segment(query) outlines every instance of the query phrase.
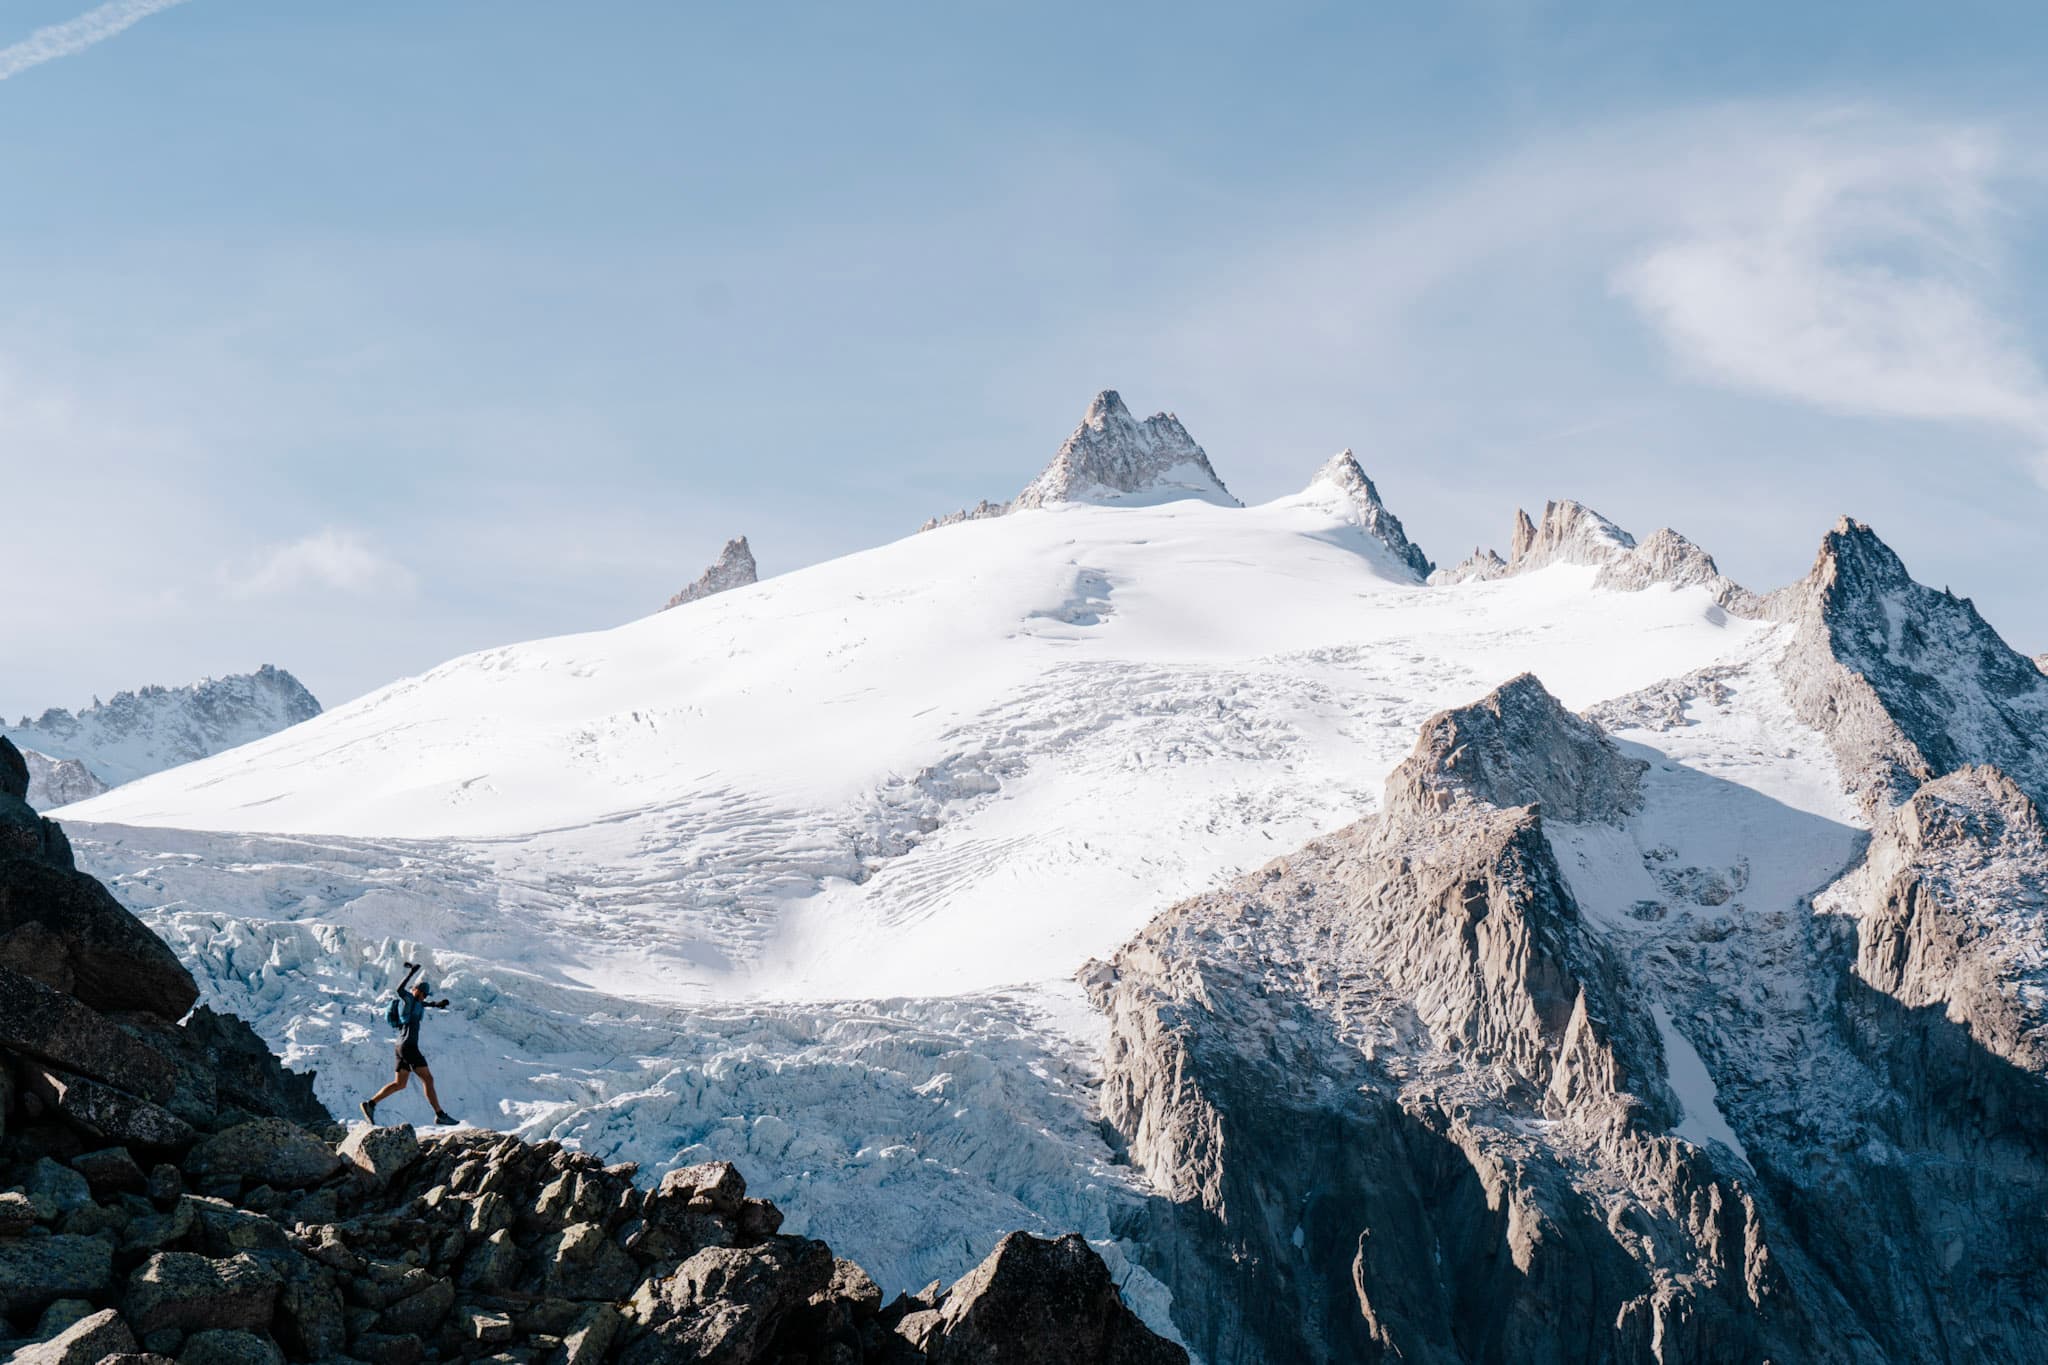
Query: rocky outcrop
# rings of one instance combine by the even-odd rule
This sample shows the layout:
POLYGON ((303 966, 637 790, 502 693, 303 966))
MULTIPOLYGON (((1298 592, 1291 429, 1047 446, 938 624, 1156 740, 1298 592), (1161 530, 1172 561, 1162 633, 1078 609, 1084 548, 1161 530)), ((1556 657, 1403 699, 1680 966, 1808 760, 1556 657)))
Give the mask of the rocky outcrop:
POLYGON ((1308 495, 1327 497, 1392 557, 1394 563, 1420 581, 1427 580, 1435 567, 1421 550, 1408 540, 1400 519, 1387 509, 1374 485, 1348 448, 1324 464, 1308 488, 1308 495))
POLYGON ((1388 779, 1385 801, 1388 814, 1443 813, 1462 800, 1504 808, 1534 806, 1551 818, 1574 823, 1614 822, 1640 808, 1640 781, 1648 763, 1623 756, 1597 725, 1565 709, 1531 673, 1511 679, 1475 704, 1438 713, 1425 723, 1414 750, 1388 779))
POLYGON ((1769 613, 1792 626, 1792 639, 1777 668, 1798 716, 1824 734, 1852 787, 1874 813, 1909 797, 1922 783, 1969 765, 1996 766, 2037 801, 2048 799, 2048 705, 2048 679, 2030 660, 2011 648, 1965 599, 1915 583, 1896 554, 1866 525, 1844 517, 1825 538, 1807 578, 1770 596, 1769 613))
POLYGON ((717 558, 696 580, 679 591, 667 601, 662 609, 666 610, 736 588, 750 585, 758 581, 756 564, 745 536, 728 540, 717 558))
POLYGON ((2048 834, 2035 803, 2005 774, 1988 767, 1966 767, 1926 784, 1881 820, 1862 865, 1822 897, 1821 908, 1851 915, 1857 920, 1856 971, 1863 980, 1911 1009, 1936 1008, 1987 1052, 2039 1077, 2048 1078, 2048 834))
POLYGON ((40 816, 26 798, 31 790, 31 765, 12 742, 0 736, 0 859, 22 860, 69 872, 74 864, 72 850, 58 823, 40 816))
POLYGON ((99 780, 82 761, 74 759, 55 759, 32 749, 21 750, 30 778, 25 800, 38 809, 51 809, 96 796, 109 789, 106 783, 99 780))
POLYGON ((1006 515, 1012 508, 1009 502, 995 503, 983 498, 972 507, 930 518, 918 528, 920 533, 948 526, 1006 515))
POLYGON ((33 718, 24 715, 13 727, 0 726, 0 734, 51 759, 80 761, 97 781, 112 786, 258 739, 320 714, 320 704, 292 674, 267 664, 252 673, 210 678, 178 689, 153 686, 120 693, 75 712, 54 707, 33 718))
POLYGON ((1492 580, 1538 570, 1559 563, 1598 568, 1594 586, 1616 591, 1641 591, 1653 585, 1703 588, 1726 610, 1743 617, 1760 615, 1764 602, 1724 576, 1710 555, 1675 530, 1661 529, 1639 544, 1618 526, 1580 503, 1568 500, 1548 502, 1540 521, 1518 509, 1507 560, 1487 549, 1476 549, 1471 557, 1452 568, 1438 572, 1430 581, 1439 584, 1492 580))
POLYGON ((190 1009, 199 995, 195 981, 169 948, 122 907, 100 883, 84 873, 51 865, 39 858, 0 858, 0 968, 18 972, 75 998, 90 1008, 109 1012, 142 1011, 175 1021, 190 1009))
POLYGON ((1434 571, 1428 581, 1434 585, 1445 585, 1475 581, 1485 581, 1505 576, 1509 567, 1507 562, 1491 549, 1477 546, 1472 554, 1456 565, 1434 571))
POLYGON ((1849 1360, 1853 1354, 1817 1338, 1765 1233, 1765 1211, 1727 1150, 1704 1151, 1667 1134, 1680 1109, 1666 1082, 1659 1033, 1619 962, 1582 920, 1545 833, 1545 819, 1615 820, 1634 807, 1642 767, 1523 677, 1474 706, 1433 717, 1413 755, 1390 777, 1382 813, 1164 914, 1087 982, 1112 1023, 1103 1108, 1161 1194, 1132 1232, 1179 1302, 1202 1306, 1179 1323, 1207 1360, 1849 1360))
POLYGON ((1012 508, 1023 509, 1068 502, 1111 503, 1135 499, 1158 500, 1193 498, 1233 507, 1240 505, 1216 475, 1205 453, 1172 413, 1158 413, 1139 422, 1114 390, 1096 394, 1082 420, 1043 471, 1014 498, 1012 508))
POLYGON ((1510 572, 1526 572, 1558 563, 1603 566, 1635 547, 1635 542, 1629 534, 1585 505, 1569 500, 1547 502, 1541 521, 1533 521, 1525 511, 1517 510, 1509 558, 1510 572))
POLYGON ((1675 587, 1699 587, 1707 590, 1722 607, 1739 616, 1756 617, 1763 612, 1763 600, 1724 576, 1711 556, 1680 533, 1664 527, 1628 551, 1605 562, 1596 578, 1594 586, 1619 591, 1640 591, 1658 583, 1675 587))
MULTIPOLYGON (((74 886, 99 884, 25 856, 0 856, 0 884, 8 888, 8 925, 41 927, 39 978, 0 965, 0 1348, 16 1360, 60 1363, 134 1357, 206 1365, 349 1359, 405 1365, 426 1360, 722 1362, 726 1365, 1037 1360, 1172 1365, 1187 1354, 1148 1332, 1123 1303, 1102 1260, 1080 1239, 1007 1239, 984 1265, 948 1288, 885 1310, 872 1278, 819 1241, 781 1234, 782 1214, 723 1162, 681 1168, 645 1189, 633 1167, 502 1134, 466 1129, 421 1140, 409 1127, 340 1130, 312 1098, 311 1079, 285 1071, 240 1020, 199 1007, 180 1023, 139 923, 104 920, 74 886), (106 982, 123 971, 145 986, 127 999, 107 998, 106 982)), ((26 789, 23 765, 0 746, 0 797, 26 789)))

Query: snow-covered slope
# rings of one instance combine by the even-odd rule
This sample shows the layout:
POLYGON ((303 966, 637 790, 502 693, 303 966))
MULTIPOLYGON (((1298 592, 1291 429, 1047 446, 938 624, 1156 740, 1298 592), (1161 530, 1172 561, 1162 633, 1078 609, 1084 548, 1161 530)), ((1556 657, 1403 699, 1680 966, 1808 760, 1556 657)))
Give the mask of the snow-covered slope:
POLYGON ((56 707, 0 730, 25 751, 32 749, 53 759, 81 761, 97 780, 112 787, 261 738, 319 714, 320 704, 290 673, 267 664, 254 672, 207 679, 174 689, 155 685, 119 694, 73 713, 56 707))
MULTIPOLYGON (((959 525, 733 591, 612 630, 486 651, 394 685, 250 747, 122 788, 69 812, 76 820, 436 842, 507 882, 547 887, 521 932, 562 935, 555 967, 567 979, 674 997, 771 991, 842 995, 951 991, 1063 976, 1088 954, 1105 951, 1169 898, 1356 814, 1421 717, 1442 703, 1532 666, 1578 705, 1715 661, 1762 627, 1728 618, 1699 593, 1595 594, 1578 566, 1447 592, 1430 591, 1324 485, 1249 511, 1189 499, 1140 508, 1074 504, 959 525), (586 919, 611 926, 593 942, 586 919)), ((442 942, 461 943, 461 927, 435 925, 442 942)))

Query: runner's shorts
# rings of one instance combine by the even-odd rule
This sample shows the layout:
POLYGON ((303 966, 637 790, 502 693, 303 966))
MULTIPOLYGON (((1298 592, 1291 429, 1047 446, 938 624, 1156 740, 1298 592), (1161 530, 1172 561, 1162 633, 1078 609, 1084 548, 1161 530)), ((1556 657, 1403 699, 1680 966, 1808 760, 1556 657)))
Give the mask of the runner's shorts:
POLYGON ((426 1068, 428 1064, 416 1044, 402 1042, 396 1046, 396 1070, 402 1073, 426 1068))

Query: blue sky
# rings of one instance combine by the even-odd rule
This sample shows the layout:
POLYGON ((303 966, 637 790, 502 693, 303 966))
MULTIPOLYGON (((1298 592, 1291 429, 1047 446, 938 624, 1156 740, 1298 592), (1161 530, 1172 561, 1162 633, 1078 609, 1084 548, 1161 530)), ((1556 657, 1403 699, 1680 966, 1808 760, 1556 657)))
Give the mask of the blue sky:
POLYGON ((2048 380, 2044 380, 2042 24, 2024 5, 750 5, 4 1, 0 6, 0 450, 19 569, 1 712, 278 662, 332 703, 470 648, 624 621, 655 606, 742 531, 769 573, 897 537, 933 513, 1021 487, 1103 386, 1143 411, 1175 409, 1247 501, 1293 491, 1336 448, 1353 446, 1413 535, 1440 562, 1504 540, 1514 507, 1575 496, 1640 534, 1671 523, 1759 590, 1798 576, 1837 514, 1870 520, 1922 579, 1971 596, 2016 646, 2048 650, 2048 380))

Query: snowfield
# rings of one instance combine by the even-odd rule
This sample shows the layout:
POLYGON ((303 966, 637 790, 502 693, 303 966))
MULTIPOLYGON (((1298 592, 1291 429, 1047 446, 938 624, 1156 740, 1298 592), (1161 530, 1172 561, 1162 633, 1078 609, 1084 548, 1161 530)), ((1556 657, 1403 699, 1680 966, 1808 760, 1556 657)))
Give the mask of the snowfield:
MULTIPOLYGON (((1619 936, 1745 907, 1789 910, 1837 874, 1864 837, 1823 744, 1791 718, 1767 665, 1786 628, 1727 614, 1704 588, 1596 589, 1596 567, 1563 563, 1507 578, 1422 587, 1329 484, 1252 509, 1194 500, 1123 506, 1062 505, 960 523, 598 632, 467 655, 254 744, 129 784, 61 812, 82 859, 195 966, 210 1002, 249 1017, 341 1114, 389 1072, 380 996, 410 954, 457 1003, 424 1041, 451 1107, 475 1122, 568 1139, 649 1170, 719 1156, 893 1292, 965 1270, 1007 1228, 1079 1229, 1103 1245, 1139 1310, 1165 1330, 1165 1291, 1115 1247, 1117 1216, 1146 1193, 1096 1124, 1098 1020, 1071 979, 1168 905, 1368 813, 1426 717, 1530 670, 1571 707, 1586 708, 1707 669, 1734 678, 1717 704, 1682 701, 1684 725, 1658 729, 1641 697, 1616 734, 1653 768, 1647 810, 1625 830, 1589 831, 1577 888, 1590 916, 1619 936)), ((1708 1081, 1685 1095, 1689 1123, 1735 1148, 1708 1081)), ((1692 1027, 1686 1002, 1673 998, 1669 1023, 1692 1027)))

